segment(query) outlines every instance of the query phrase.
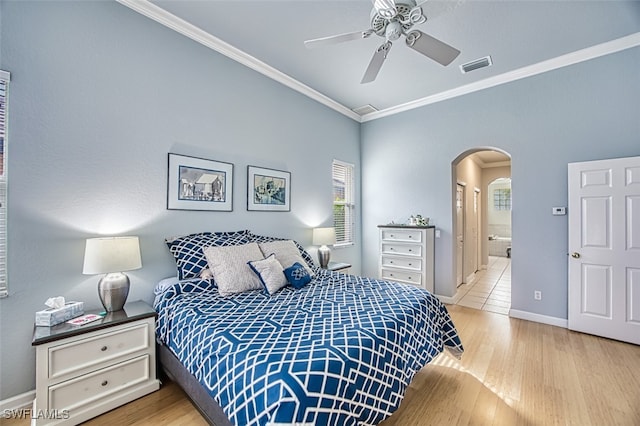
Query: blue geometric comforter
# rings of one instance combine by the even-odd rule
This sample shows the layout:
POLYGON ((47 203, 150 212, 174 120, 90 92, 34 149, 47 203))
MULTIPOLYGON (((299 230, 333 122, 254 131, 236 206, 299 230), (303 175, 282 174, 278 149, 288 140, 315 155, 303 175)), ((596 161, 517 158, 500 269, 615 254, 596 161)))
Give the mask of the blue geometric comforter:
POLYGON ((213 281, 184 281, 172 286, 157 297, 154 306, 158 314, 157 337, 170 348, 182 363, 199 381, 222 408, 233 424, 242 425, 306 424, 313 425, 374 425, 391 415, 398 407, 414 374, 445 348, 459 358, 463 348, 446 308, 437 298, 424 290, 413 286, 320 270, 312 282, 298 291, 288 286, 271 296, 255 291, 242 293, 231 297, 220 297, 213 281))

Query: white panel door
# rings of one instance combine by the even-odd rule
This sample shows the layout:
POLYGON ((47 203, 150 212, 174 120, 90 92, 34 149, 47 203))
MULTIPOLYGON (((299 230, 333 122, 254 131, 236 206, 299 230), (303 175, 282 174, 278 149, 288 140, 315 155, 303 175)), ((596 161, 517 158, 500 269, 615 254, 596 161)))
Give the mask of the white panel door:
POLYGON ((464 218, 464 186, 460 184, 457 184, 456 195, 456 285, 460 286, 464 281, 463 267, 464 263, 464 225, 465 227, 464 218))
POLYGON ((568 323, 570 329, 636 344, 640 344, 640 157, 633 157, 568 164, 569 200, 569 266, 568 323))

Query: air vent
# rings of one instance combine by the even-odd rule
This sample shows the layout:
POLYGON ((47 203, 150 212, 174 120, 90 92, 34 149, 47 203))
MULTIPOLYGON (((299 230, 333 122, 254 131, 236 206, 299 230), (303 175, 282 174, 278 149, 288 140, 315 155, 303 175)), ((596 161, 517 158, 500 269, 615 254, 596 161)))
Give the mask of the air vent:
POLYGON ((365 105, 351 110, 360 115, 364 115, 378 111, 378 109, 373 106, 369 104, 365 105))
POLYGON ((487 67, 492 65, 492 61, 490 56, 487 56, 461 65, 460 64, 461 73, 465 73, 476 70, 482 68, 487 67))

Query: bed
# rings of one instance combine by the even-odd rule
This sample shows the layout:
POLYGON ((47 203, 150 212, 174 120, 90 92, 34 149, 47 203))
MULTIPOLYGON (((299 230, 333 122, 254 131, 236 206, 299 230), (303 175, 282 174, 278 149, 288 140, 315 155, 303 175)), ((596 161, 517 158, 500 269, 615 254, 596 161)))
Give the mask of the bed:
MULTIPOLYGON (((301 245, 290 240, 254 235, 247 230, 230 233, 204 233, 166 240, 178 266, 178 276, 161 282, 156 288, 154 306, 158 314, 156 335, 163 369, 185 390, 208 421, 213 424, 262 425, 298 424, 303 425, 374 425, 389 417, 398 407, 410 382, 417 371, 446 349, 454 356, 461 357, 463 348, 446 308, 437 298, 425 290, 413 286, 319 269, 301 245), (216 260, 202 255, 213 244, 236 252, 254 243, 263 248, 274 240, 295 245, 299 273, 308 275, 309 281, 294 287, 295 277, 273 291, 262 281, 263 287, 229 293, 216 260)), ((287 257, 277 252, 264 254, 263 263, 273 256, 281 260, 287 257)), ((251 273, 263 278, 258 271, 250 269, 251 273)), ((245 274, 234 271, 233 278, 245 274)))

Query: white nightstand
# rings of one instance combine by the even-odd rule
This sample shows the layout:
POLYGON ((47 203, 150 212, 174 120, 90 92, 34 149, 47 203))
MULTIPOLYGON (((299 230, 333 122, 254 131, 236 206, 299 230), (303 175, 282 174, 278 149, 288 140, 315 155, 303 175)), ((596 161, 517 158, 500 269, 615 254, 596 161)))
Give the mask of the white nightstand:
POLYGON ((348 273, 352 265, 348 263, 336 262, 331 262, 331 260, 328 264, 326 269, 332 271, 339 271, 343 273, 348 273))
POLYGON ((36 398, 33 405, 34 414, 31 426, 77 424, 159 389, 160 383, 156 376, 155 331, 155 311, 145 302, 135 302, 125 305, 123 310, 107 314, 104 318, 81 326, 74 326, 64 323, 51 327, 35 327, 32 345, 36 347, 36 398))

